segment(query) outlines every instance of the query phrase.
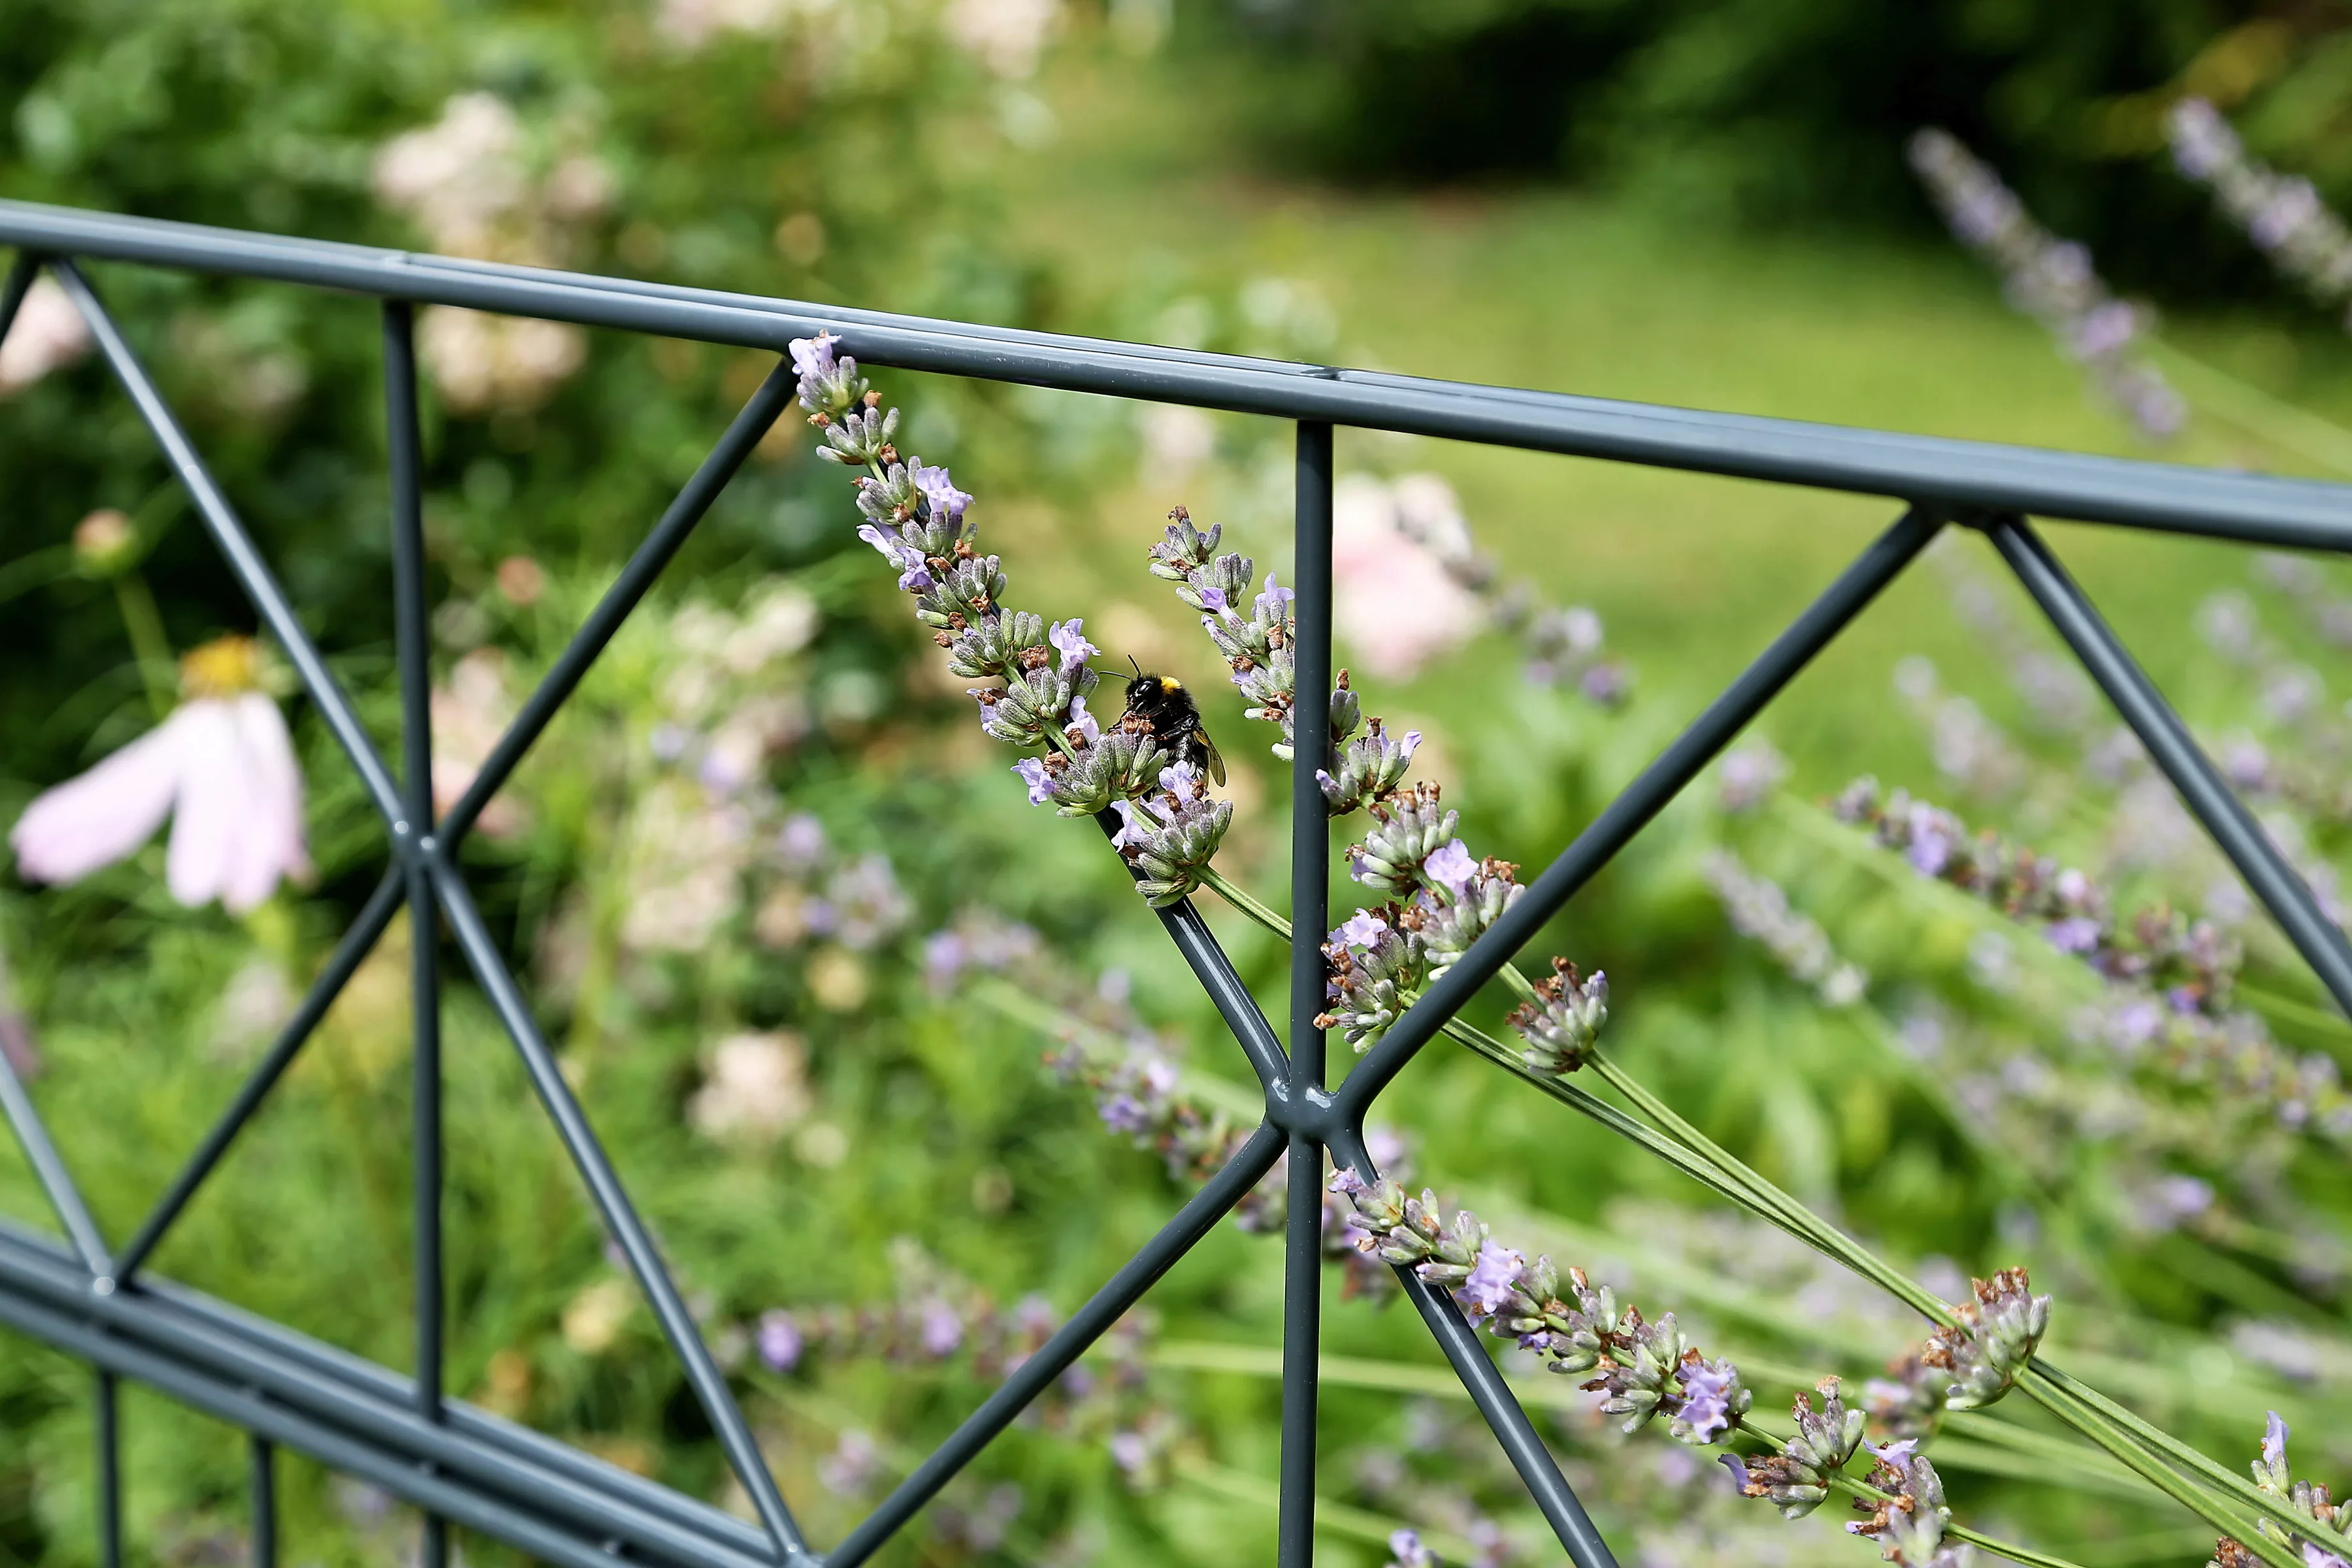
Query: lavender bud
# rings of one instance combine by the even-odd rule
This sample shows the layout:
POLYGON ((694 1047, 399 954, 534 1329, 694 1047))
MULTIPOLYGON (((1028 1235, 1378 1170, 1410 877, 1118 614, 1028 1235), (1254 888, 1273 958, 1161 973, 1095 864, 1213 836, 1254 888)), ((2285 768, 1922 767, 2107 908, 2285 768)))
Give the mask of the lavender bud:
POLYGON ((1980 1409, 2002 1398, 2036 1349, 2048 1323, 2053 1298, 2032 1295, 2026 1268, 2001 1269, 1990 1280, 1973 1280, 1976 1300, 1961 1307, 1962 1325, 1937 1328, 1920 1359, 1952 1374, 1946 1396, 1949 1409, 1980 1409))
MULTIPOLYGON (((1441 975, 1464 955, 1480 936, 1525 890, 1514 880, 1515 866, 1490 858, 1478 863, 1476 869, 1447 884, 1447 897, 1424 889, 1413 905, 1405 910, 1403 922, 1420 931, 1428 950, 1431 979, 1441 975)), ((1424 866, 1437 871, 1439 857, 1433 854, 1424 866)))
POLYGON ((1656 1415, 1671 1394, 1670 1385, 1689 1346, 1669 1312, 1654 1323, 1643 1322, 1638 1314, 1629 1312, 1630 1327, 1610 1345, 1605 1373, 1581 1385, 1584 1389, 1604 1394, 1599 1408, 1605 1415, 1624 1417, 1621 1429, 1628 1435, 1637 1432, 1656 1415))
POLYGON ((1575 964, 1564 959, 1554 957, 1554 975, 1536 984, 1537 1000, 1522 1003, 1507 1019, 1527 1044, 1521 1059, 1535 1071, 1562 1077, 1582 1067, 1606 1018, 1607 983, 1604 972, 1596 971, 1589 981, 1580 981, 1575 964))
POLYGON ((1332 933, 1333 941, 1324 948, 1332 966, 1328 1005, 1321 1021, 1325 1028, 1337 1028, 1359 1055, 1384 1034, 1429 979, 1427 948, 1418 932, 1400 930, 1360 911, 1359 920, 1370 920, 1370 929, 1351 921, 1332 933))
POLYGON ((1390 898, 1410 898, 1423 882, 1423 865, 1433 853, 1456 837, 1459 812, 1440 807, 1438 784, 1424 782, 1411 791, 1393 795, 1373 805, 1363 843, 1348 850, 1351 879, 1390 898))
POLYGON ((1365 803, 1380 800, 1397 789, 1423 737, 1419 731, 1408 731, 1401 741, 1386 735, 1380 719, 1372 718, 1366 733, 1336 749, 1339 772, 1336 779, 1331 773, 1318 771, 1330 816, 1345 816, 1365 803))
MULTIPOLYGON (((1199 795, 1161 796, 1159 820, 1131 842, 1139 865, 1146 873, 1138 889, 1155 909, 1178 902, 1198 887, 1232 820, 1232 803, 1199 795)), ((1166 773, 1188 772, 1181 766, 1166 773)))
POLYGON ((1048 776, 1045 794, 1062 816, 1091 816, 1109 807, 1114 799, 1131 800, 1150 791, 1167 758, 1150 734, 1117 729, 1102 733, 1057 773, 1053 769, 1059 757, 1048 758, 1044 764, 1048 776))
POLYGON ((1007 582, 998 556, 956 559, 935 588, 920 595, 917 601, 917 618, 924 624, 939 629, 960 630, 961 626, 995 614, 1007 582))
POLYGON ((1181 583, 1213 553, 1222 533, 1222 524, 1213 525, 1204 536, 1193 525, 1186 509, 1179 505, 1169 513, 1171 520, 1162 541, 1150 547, 1150 569, 1153 575, 1181 583))
POLYGON ((789 345, 791 358, 799 377, 799 402, 816 420, 841 418, 866 398, 867 383, 857 376, 856 361, 847 356, 836 356, 835 346, 840 341, 836 335, 821 331, 814 339, 793 339, 789 345))
POLYGON ((894 407, 886 412, 877 408, 852 409, 824 429, 824 445, 816 451, 819 458, 858 467, 881 461, 899 422, 899 411, 894 407))
POLYGON ((970 678, 995 678, 1003 675, 1009 667, 1019 667, 1023 653, 1044 647, 1045 625, 1040 616, 1028 612, 1011 612, 985 617, 968 626, 949 644, 950 670, 956 675, 970 678))

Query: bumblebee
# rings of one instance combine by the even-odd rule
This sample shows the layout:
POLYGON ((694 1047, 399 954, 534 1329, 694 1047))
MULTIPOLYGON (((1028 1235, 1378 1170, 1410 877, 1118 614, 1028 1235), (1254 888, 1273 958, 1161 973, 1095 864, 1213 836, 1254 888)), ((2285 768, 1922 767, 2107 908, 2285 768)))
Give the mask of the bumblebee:
POLYGON ((1200 708, 1192 692, 1176 678, 1141 671, 1139 666, 1128 682, 1125 715, 1149 725, 1157 740, 1178 762, 1189 764, 1197 772, 1204 772, 1220 786, 1226 781, 1224 760, 1203 728, 1200 708))

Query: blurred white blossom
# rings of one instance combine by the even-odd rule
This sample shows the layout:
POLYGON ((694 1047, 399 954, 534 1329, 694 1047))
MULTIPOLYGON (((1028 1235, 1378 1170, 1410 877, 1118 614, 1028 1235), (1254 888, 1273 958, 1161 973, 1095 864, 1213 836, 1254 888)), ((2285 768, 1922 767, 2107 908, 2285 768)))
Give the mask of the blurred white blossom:
POLYGON ((721 1039, 712 1050, 707 1079, 689 1101, 688 1119, 696 1129, 712 1139, 771 1142, 803 1119, 813 1105, 806 1078, 806 1049, 801 1037, 790 1031, 741 1032, 721 1039))
POLYGON ((950 0, 941 20, 950 37, 993 74, 1006 80, 1025 80, 1034 73, 1045 45, 1060 19, 1060 0, 950 0))
POLYGON ((87 324, 65 290, 45 274, 32 282, 4 340, 0 342, 0 396, 5 396, 38 381, 84 354, 91 344, 87 324))
POLYGON ((504 407, 525 411, 539 407, 585 360, 585 339, 578 329, 564 323, 487 314, 450 306, 432 306, 424 310, 419 321, 419 353, 449 407, 464 414, 504 407))
MULTIPOLYGON (((446 685, 434 688, 429 710, 433 730, 433 794, 436 816, 446 814, 465 793, 514 717, 518 705, 509 691, 506 655, 492 647, 472 650, 458 660, 446 685)), ((478 820, 481 831, 495 837, 512 834, 523 825, 522 807, 503 791, 488 803, 478 820)))

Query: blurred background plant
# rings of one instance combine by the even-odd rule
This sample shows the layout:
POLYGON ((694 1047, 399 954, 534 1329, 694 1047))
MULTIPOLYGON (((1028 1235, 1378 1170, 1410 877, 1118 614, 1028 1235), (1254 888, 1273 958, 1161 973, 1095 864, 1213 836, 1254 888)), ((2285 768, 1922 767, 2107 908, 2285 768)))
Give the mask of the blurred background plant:
MULTIPOLYGON (((2053 8, 1231 0, 665 0, 579 9, 0 3, 0 195, 1021 325, 2285 471, 2342 471, 2352 352, 2322 214, 2352 197, 2339 134, 2348 53, 2332 8, 2131 5, 2053 8), (2179 402, 2168 429, 2083 395, 2152 365, 2179 402), (1993 184, 1916 184, 1907 149, 1937 126, 1993 184), (2001 268, 2020 321, 1988 279, 1931 237, 1945 217, 2001 268)), ((1050 827, 869 554, 808 432, 781 426, 482 823, 467 872, 741 1389, 794 1503, 832 1538, 1134 1247, 1255 1113, 1232 1044, 1083 825, 1050 827)), ((2326 1417, 2350 1385, 2345 1026, 1976 541, 1955 537, 1546 935, 1607 968, 1613 1050, 1743 1159, 1958 1301, 1969 1274, 2029 1261, 2066 1363, 2236 1468, 2287 1417, 2307 1474, 2341 1475, 2352 1445, 2326 1417), (1983 867, 2047 856, 2058 905, 1989 900, 1983 867)), ((1339 491, 1340 658, 1484 851, 1540 863, 1883 519, 1881 509, 1558 460, 1344 434, 1339 491)), ((426 383, 436 793, 454 800, 509 716, 766 364, 753 354, 429 310, 418 323, 426 383)), ((125 1234, 296 1001, 375 876, 370 811, 307 702, 282 700, 307 791, 286 884, 238 911, 186 908, 161 842, 62 889, 0 884, 0 1049, 33 1076, 110 1234, 125 1234)), ((206 699, 184 659, 255 625, 59 295, 38 289, 0 352, 0 819, 206 699)), ((1221 870, 1264 896, 1281 887, 1283 784, 1216 656, 1142 565, 1171 504, 1287 578, 1289 432, 1258 421, 891 374, 899 444, 981 496, 972 515, 1050 618, 1081 616, 1111 662, 1187 678, 1234 767, 1221 870)), ((894 1562, 1202 1562, 1265 1553, 1272 1535, 1279 1252, 1263 1205, 1223 1229, 894 1549, 894 1562)), ((1387 1152, 1517 1241, 1670 1305, 1711 1351, 1738 1356, 1762 1408, 1827 1373, 1860 1388, 1916 1336, 1883 1298, 1480 1064, 1431 1054, 1397 1098, 1387 1152)), ((452 1388, 676 1486, 743 1507, 486 1009, 452 987, 452 1388)), ((387 744, 394 722, 376 321, 364 304, 298 291, 103 266, 92 269, 387 744)), ((165 1272, 388 1363, 406 1358, 406 943, 400 921, 168 1247, 165 1272)), ((2352 586, 2332 563, 2069 531, 2072 561, 2336 912, 2352 586)), ((1322 1548, 1333 1563, 1552 1560, 1538 1522, 1411 1319, 1335 1255, 1322 1548)), ((2204 1560, 2212 1532, 2013 1406, 1948 1418, 1927 1451, 1960 1518, 2089 1567, 2204 1560)), ((1500 1352, 1629 1562, 1808 1562, 1871 1549, 1828 1541, 1834 1510, 1787 1525, 1737 1498, 1730 1478, 1656 1434, 1627 1438, 1526 1352, 1500 1352)), ((27 1562, 90 1558, 87 1405, 68 1363, 0 1340, 0 1546, 27 1562)), ((239 1457, 193 1416, 131 1400, 131 1535, 149 1560, 217 1562, 237 1548, 239 1457)), ((404 1560, 415 1521, 377 1493, 289 1465, 288 1538, 306 1561, 404 1560)), ((1278 996, 1286 959, 1258 928, 1204 900, 1241 967, 1278 996)), ((0 1199, 42 1226, 38 1196, 0 1151, 0 1199)))

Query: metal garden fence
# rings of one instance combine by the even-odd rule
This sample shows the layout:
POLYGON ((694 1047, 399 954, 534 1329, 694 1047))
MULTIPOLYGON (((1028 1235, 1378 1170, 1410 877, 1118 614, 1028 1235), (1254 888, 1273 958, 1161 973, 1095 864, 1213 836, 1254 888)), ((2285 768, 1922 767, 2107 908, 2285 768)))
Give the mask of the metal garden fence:
MULTIPOLYGON (((1289 1153, 1278 1561, 1302 1566, 1312 1558, 1324 1153, 1375 1175, 1362 1131, 1371 1104, 1429 1039, 1948 524, 1981 530, 2347 1015, 2352 1015, 2352 948, 2027 520, 2027 514, 2308 550, 2352 551, 2352 487, 1663 407, 1077 338, 0 201, 0 241, 18 249, 0 300, 0 337, 42 268, 62 285, 362 780, 385 827, 388 869, 299 1008, 131 1239, 116 1248, 100 1235, 22 1083, 0 1058, 0 1101, 72 1245, 0 1223, 0 1321, 96 1369, 99 1539, 108 1568, 121 1556, 118 1380, 131 1377, 250 1434, 254 1561, 276 1560, 273 1450, 282 1445, 391 1491, 424 1511, 425 1563, 442 1562, 451 1522, 570 1568, 630 1563, 854 1568, 872 1555, 1289 1153), (482 811, 795 393, 782 359, 659 519, 450 812, 434 822, 413 310, 425 302, 783 353, 790 340, 831 329, 861 363, 1201 406, 1295 421, 1297 689, 1329 689, 1333 428, 1379 429, 1888 497, 1903 513, 1583 831, 1340 1082, 1329 1085, 1318 1014, 1325 1007, 1328 834, 1294 832, 1290 986, 1288 1049, 1189 903, 1160 912, 1176 950, 1217 1006, 1264 1089, 1258 1130, 1177 1215, 844 1540, 823 1551, 803 1535, 736 1401, 471 899, 457 851, 482 811), (443 920, 504 1026, 758 1514, 757 1526, 446 1396, 442 1373, 440 986, 434 941, 413 942, 416 1372, 405 1376, 146 1274, 143 1266, 404 903, 420 924, 443 920), (379 754, 263 556, 78 263, 88 258, 338 290, 381 301, 389 427, 389 520, 404 725, 399 773, 379 754)), ((1570 1557, 1583 1568, 1615 1561, 1470 1324, 1447 1295, 1400 1268, 1400 1282, 1570 1557)), ((1312 700, 1297 707, 1292 821, 1319 825, 1328 715, 1312 700)))

